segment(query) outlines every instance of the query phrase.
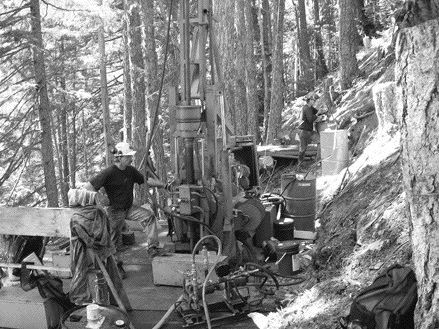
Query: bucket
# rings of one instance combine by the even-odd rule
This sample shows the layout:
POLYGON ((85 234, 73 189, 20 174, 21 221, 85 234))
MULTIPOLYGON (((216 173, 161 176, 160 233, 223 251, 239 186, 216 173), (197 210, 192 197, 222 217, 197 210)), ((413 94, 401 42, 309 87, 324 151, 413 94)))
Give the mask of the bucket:
POLYGON ((295 225, 294 220, 291 218, 282 218, 274 221, 273 224, 274 237, 280 241, 285 241, 294 239, 294 235, 295 225))
POLYGON ((348 149, 348 134, 347 130, 326 130, 320 132, 320 145, 321 149, 322 169, 322 175, 334 175, 339 173, 343 168, 347 167, 348 163, 349 156, 348 149))
POLYGON ((256 230, 253 240, 254 244, 258 247, 262 247, 264 241, 269 240, 273 235, 273 227, 276 216, 278 206, 273 204, 265 206, 265 215, 260 224, 256 230))
POLYGON ((87 328, 93 325, 101 329, 120 328, 129 328, 130 323, 127 314, 118 308, 114 306, 99 306, 98 312, 99 314, 99 319, 105 318, 104 319, 103 323, 99 326, 91 320, 87 320, 87 305, 82 305, 74 308, 64 313, 61 319, 61 328, 66 329, 70 329, 87 328))
POLYGON ((283 192, 283 196, 286 201, 286 212, 288 216, 294 220, 294 238, 303 239, 315 239, 315 228, 316 198, 316 181, 315 177, 306 179, 297 179, 295 174, 285 174, 281 176, 281 189, 283 192))
POLYGON ((292 241, 283 241, 285 242, 278 243, 276 247, 277 260, 276 264, 278 265, 278 271, 280 275, 285 276, 290 276, 296 274, 300 270, 299 261, 297 255, 299 252, 299 244, 292 241))

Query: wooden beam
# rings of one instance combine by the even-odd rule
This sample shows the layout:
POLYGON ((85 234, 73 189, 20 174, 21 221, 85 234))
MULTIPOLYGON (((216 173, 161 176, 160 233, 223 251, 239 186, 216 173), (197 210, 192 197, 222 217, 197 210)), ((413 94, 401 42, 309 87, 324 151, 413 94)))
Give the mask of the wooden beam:
MULTIPOLYGON (((71 271, 70 268, 59 267, 55 266, 33 265, 27 264, 26 267, 28 269, 35 270, 39 270, 44 271, 42 270, 50 271, 69 272, 71 271)), ((14 263, 0 263, 0 267, 5 268, 22 268, 22 264, 14 263)))
POLYGON ((60 237, 66 237, 70 238, 71 234, 70 227, 70 219, 76 211, 74 208, 46 208, 24 207, 0 207, 0 234, 13 235, 26 235, 37 236, 60 237))

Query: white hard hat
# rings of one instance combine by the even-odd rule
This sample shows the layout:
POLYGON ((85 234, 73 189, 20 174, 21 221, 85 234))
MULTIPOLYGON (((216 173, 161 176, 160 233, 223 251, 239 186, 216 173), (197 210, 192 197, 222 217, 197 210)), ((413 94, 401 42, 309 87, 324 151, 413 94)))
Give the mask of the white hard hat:
POLYGON ((116 143, 114 155, 117 156, 131 156, 135 154, 136 152, 136 151, 132 149, 128 143, 124 142, 119 142, 117 145, 116 143))

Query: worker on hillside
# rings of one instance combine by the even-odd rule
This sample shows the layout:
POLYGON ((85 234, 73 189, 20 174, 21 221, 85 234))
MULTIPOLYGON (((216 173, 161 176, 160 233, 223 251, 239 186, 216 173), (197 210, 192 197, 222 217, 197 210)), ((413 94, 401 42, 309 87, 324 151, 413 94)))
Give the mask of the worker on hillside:
MULTIPOLYGON (((126 274, 122 266, 122 262, 120 258, 120 252, 122 248, 122 232, 125 225, 125 220, 139 221, 142 225, 147 236, 148 256, 153 257, 160 253, 158 235, 157 220, 152 209, 149 205, 139 206, 133 205, 133 192, 134 184, 143 184, 145 181, 144 176, 135 168, 131 165, 135 152, 128 143, 122 142, 116 145, 113 153, 115 158, 114 164, 100 172, 85 185, 86 190, 98 191, 103 187, 108 197, 109 202, 108 213, 110 221, 111 238, 117 250, 116 257, 121 275, 126 278, 126 274)), ((164 187, 163 183, 156 179, 148 176, 147 185, 153 187, 164 187)))
POLYGON ((318 110, 313 106, 315 102, 315 98, 316 97, 313 96, 305 98, 306 104, 302 109, 302 122, 299 127, 300 131, 299 137, 300 137, 299 153, 298 160, 299 167, 303 162, 307 146, 310 144, 313 133, 314 127, 314 123, 318 116, 318 110))

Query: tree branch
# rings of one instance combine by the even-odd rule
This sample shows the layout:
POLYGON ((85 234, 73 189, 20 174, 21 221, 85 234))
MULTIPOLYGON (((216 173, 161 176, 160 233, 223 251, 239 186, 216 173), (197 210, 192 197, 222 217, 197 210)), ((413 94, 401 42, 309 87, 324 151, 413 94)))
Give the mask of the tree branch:
POLYGON ((50 6, 56 9, 69 12, 90 12, 89 10, 77 9, 69 9, 60 7, 48 2, 47 0, 41 0, 42 2, 48 6, 50 6))

